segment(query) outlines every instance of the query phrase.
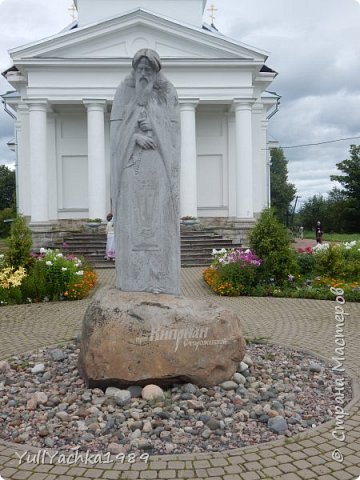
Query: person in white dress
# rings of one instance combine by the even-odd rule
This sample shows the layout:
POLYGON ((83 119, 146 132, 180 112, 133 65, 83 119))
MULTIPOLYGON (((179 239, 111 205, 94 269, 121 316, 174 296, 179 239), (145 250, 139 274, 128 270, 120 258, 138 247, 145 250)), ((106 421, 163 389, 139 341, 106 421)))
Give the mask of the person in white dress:
POLYGON ((107 216, 107 220, 106 233, 107 237, 106 248, 106 257, 105 255, 106 260, 111 261, 115 261, 115 252, 114 231, 113 216, 110 212, 107 216))

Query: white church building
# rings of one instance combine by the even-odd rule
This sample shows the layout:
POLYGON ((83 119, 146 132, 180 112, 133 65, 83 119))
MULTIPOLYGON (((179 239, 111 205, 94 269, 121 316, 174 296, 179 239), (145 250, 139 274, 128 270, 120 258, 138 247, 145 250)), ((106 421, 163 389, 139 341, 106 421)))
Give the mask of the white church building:
POLYGON ((267 147, 268 119, 276 109, 279 97, 267 91, 277 73, 266 65, 267 53, 222 35, 212 26, 202 23, 207 0, 76 0, 78 18, 65 30, 48 38, 10 50, 13 66, 3 73, 15 91, 3 96, 4 102, 16 112, 15 131, 18 203, 19 212, 28 217, 33 231, 44 234, 74 225, 90 218, 104 219, 111 208, 110 189, 110 154, 109 150, 110 112, 116 88, 130 71, 132 57, 137 50, 147 47, 156 50, 162 59, 162 72, 177 88, 181 118, 181 215, 199 217, 204 223, 251 225, 269 201, 269 159, 267 147))

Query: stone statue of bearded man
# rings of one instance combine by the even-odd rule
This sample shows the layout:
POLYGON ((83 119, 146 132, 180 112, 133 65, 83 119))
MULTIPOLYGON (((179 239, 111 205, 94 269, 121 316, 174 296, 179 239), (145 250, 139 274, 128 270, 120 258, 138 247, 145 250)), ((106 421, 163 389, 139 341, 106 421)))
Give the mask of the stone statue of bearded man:
POLYGON ((180 294, 180 243, 179 220, 180 146, 180 127, 178 101, 175 87, 160 73, 161 61, 158 53, 150 49, 142 49, 137 52, 132 60, 133 71, 117 88, 111 114, 111 194, 114 218, 117 288, 126 291, 146 291, 156 293, 180 294))

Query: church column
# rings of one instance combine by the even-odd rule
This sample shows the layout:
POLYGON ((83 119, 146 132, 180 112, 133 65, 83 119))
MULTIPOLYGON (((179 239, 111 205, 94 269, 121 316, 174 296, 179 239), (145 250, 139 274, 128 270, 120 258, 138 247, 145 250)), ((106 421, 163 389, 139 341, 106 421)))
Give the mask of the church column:
POLYGON ((46 222, 49 220, 48 203, 48 179, 47 156, 47 109, 48 103, 46 99, 38 99, 34 100, 28 100, 27 103, 29 110, 29 146, 30 168, 31 215, 31 222, 46 222))
POLYGON ((253 219, 253 169, 252 136, 252 102, 249 100, 246 101, 234 100, 236 139, 236 174, 237 178, 236 183, 237 196, 236 205, 236 214, 237 218, 246 219, 253 219))
POLYGON ((271 194, 270 187, 270 153, 268 149, 267 134, 268 127, 268 123, 269 123, 267 119, 261 121, 262 139, 262 143, 265 153, 265 164, 264 168, 265 172, 265 181, 266 185, 264 197, 264 208, 270 208, 270 192, 271 194))
POLYGON ((196 138, 196 120, 195 115, 198 99, 180 101, 181 131, 181 162, 180 193, 180 208, 181 216, 190 216, 197 217, 197 161, 196 138))
POLYGON ((99 218, 104 219, 106 215, 106 184, 105 149, 104 116, 106 108, 106 100, 84 99, 83 102, 87 109, 88 137, 88 192, 89 198, 88 203, 89 212, 88 214, 90 219, 99 218))

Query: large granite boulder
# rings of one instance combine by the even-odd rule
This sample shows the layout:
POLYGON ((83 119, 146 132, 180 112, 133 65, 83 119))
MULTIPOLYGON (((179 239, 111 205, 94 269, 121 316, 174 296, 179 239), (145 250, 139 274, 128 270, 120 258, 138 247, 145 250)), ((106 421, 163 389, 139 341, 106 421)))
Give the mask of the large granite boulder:
POLYGON ((206 387, 216 385, 231 378, 245 354, 245 343, 241 332, 240 317, 233 312, 225 309, 210 301, 204 301, 170 295, 141 292, 123 292, 116 288, 106 287, 99 291, 87 310, 83 322, 80 349, 79 368, 88 386, 93 387, 144 385, 151 383, 162 385, 184 382, 189 382, 206 387))

